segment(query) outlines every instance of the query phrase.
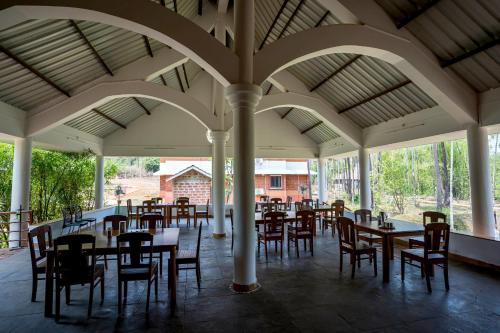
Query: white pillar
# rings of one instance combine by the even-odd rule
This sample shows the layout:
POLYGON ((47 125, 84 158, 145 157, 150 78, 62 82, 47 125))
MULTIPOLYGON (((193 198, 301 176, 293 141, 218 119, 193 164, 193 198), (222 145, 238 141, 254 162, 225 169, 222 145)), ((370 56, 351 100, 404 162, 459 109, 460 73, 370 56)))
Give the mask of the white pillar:
POLYGON ((104 207, 104 159, 102 155, 96 155, 95 181, 95 209, 99 209, 104 207))
POLYGON ((235 178, 234 219, 234 249, 233 253, 234 263, 233 289, 238 292, 245 292, 254 290, 258 287, 256 273, 255 251, 256 243, 256 236, 254 219, 255 189, 254 179, 255 165, 254 118, 255 109, 262 95, 262 89, 253 83, 253 60, 255 25, 255 9, 253 0, 236 0, 235 5, 235 51, 239 59, 238 73, 239 77, 239 82, 226 88, 226 97, 233 112, 234 118, 234 174, 235 178))
POLYGON ((319 158, 318 161, 318 196, 320 203, 324 202, 328 199, 327 196, 327 186, 326 173, 327 159, 323 158, 319 158))
POLYGON ((214 238, 221 238, 225 237, 225 145, 229 137, 229 133, 225 131, 210 131, 210 141, 212 144, 213 153, 212 160, 212 196, 213 212, 215 224, 213 234, 214 238))
POLYGON ((365 148, 361 147, 358 151, 359 164, 360 198, 360 208, 365 209, 371 209, 371 198, 370 179, 369 156, 369 154, 365 148))
POLYGON ((477 125, 472 125, 467 130, 469 170, 471 200, 473 231, 474 235, 492 237, 495 235, 495 229, 493 207, 493 202, 489 162, 489 150, 487 130, 477 125))
MULTIPOLYGON (((20 138, 15 140, 14 147, 14 154, 12 178, 11 203, 11 211, 13 212, 18 211, 21 206, 23 210, 29 210, 30 188, 31 160, 32 160, 32 138, 20 138)), ((19 241, 21 226, 19 223, 13 223, 10 225, 9 242, 9 248, 19 247, 19 241)), ((17 222, 19 221, 18 217, 13 215, 10 220, 12 222, 17 222)))

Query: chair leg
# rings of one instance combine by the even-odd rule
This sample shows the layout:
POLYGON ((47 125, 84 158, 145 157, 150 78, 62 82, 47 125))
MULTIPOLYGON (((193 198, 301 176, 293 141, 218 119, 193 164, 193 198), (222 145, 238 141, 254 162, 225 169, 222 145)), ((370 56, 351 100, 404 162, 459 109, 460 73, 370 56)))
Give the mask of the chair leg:
POLYGON ((373 263, 374 271, 374 275, 377 276, 377 256, 376 251, 375 249, 373 256, 373 263))
POLYGON ((311 237, 310 240, 310 244, 311 256, 315 255, 314 254, 313 245, 313 237, 311 237))
POLYGON ((163 268, 163 254, 161 251, 159 255, 160 259, 159 267, 160 271, 160 276, 162 276, 163 268))
POLYGON ((104 262, 105 270, 108 270, 108 266, 107 257, 108 256, 104 255, 104 262))
POLYGON ((66 285, 65 288, 66 304, 69 305, 70 303, 71 287, 70 285, 66 285))
POLYGON ((424 265, 425 269, 425 273, 426 281, 428 292, 432 293, 432 289, 430 281, 430 268, 431 264, 426 262, 424 265))
POLYGON ((403 255, 401 257, 401 280, 404 281, 405 277, 405 259, 403 255))
POLYGON ((155 277, 155 302, 158 302, 158 282, 159 278, 157 273, 155 277))
POLYGON ((283 258, 283 243, 284 239, 282 238, 280 242, 280 256, 282 260, 283 258))
POLYGON ((89 300, 88 309, 87 318, 89 318, 91 317, 93 301, 94 287, 94 281, 91 281, 89 291, 89 300))
POLYGON ((357 259, 358 268, 360 268, 361 260, 361 255, 359 255, 358 254, 357 259))
POLYGON ((32 294, 31 301, 34 302, 36 301, 37 289, 38 284, 37 273, 33 272, 32 283, 32 294))
POLYGON ((149 311, 150 294, 151 288, 151 281, 148 281, 147 290, 146 307, 146 313, 150 312, 149 311))
POLYGON ((264 243, 265 255, 266 261, 268 260, 268 256, 267 245, 267 241, 268 240, 264 239, 264 243))
POLYGON ((340 266, 340 272, 342 272, 343 264, 343 254, 341 250, 340 253, 340 258, 339 262, 340 266))
POLYGON ((352 268, 351 277, 353 279, 355 275, 356 261, 356 256, 353 252, 351 255, 351 264, 352 268))
MULTIPOLYGON (((295 242, 296 254, 298 258, 300 257, 299 252, 299 244, 298 239, 296 236, 295 240, 295 242)), ((297 236, 298 236, 299 235, 295 235, 297 236)))
POLYGON ((198 289, 200 289, 201 273, 200 263, 201 262, 197 261, 196 266, 196 271, 197 283, 198 289))
POLYGON ((118 280, 118 293, 117 291, 118 297, 118 312, 120 315, 122 308, 122 284, 120 280, 118 280))
POLYGON ((56 296, 55 313, 55 320, 58 321, 59 321, 60 317, 60 295, 61 291, 60 284, 58 283, 56 283, 56 296))
POLYGON ((124 299, 123 303, 126 304, 128 300, 128 281, 124 281, 123 284, 124 291, 124 295, 123 299, 124 299))
POLYGON ((446 290, 448 291, 449 290, 449 286, 448 269, 448 263, 445 263, 443 267, 444 278, 445 286, 446 290))
POLYGON ((288 235, 287 240, 287 249, 289 255, 290 252, 290 238, 288 235))
MULTIPOLYGON (((261 240, 260 242, 260 237, 258 237, 258 256, 260 256, 260 246, 261 240)), ((233 247, 233 242, 232 245, 233 247)))

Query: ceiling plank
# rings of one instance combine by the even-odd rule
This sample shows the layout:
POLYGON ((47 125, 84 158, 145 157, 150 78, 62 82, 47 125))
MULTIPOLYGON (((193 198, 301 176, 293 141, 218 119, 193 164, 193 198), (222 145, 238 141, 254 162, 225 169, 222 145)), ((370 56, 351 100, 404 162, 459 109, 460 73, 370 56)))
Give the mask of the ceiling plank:
POLYGON ((0 45, 0 52, 2 52, 8 56, 10 58, 34 74, 60 92, 65 95, 69 97, 71 97, 70 96, 69 92, 63 89, 50 79, 36 69, 18 57, 9 50, 0 45))
POLYGON ((279 35, 278 34, 277 40, 281 38, 286 31, 288 27, 293 20, 296 15, 305 1, 306 0, 301 0, 293 12, 289 19, 286 23, 279 35))
POLYGON ((101 111, 95 108, 91 110, 100 116, 124 129, 127 129, 127 127, 118 121, 105 114, 101 111))
POLYGON ((282 4, 278 12, 271 25, 266 33, 266 34, 258 49, 261 50, 265 44, 271 32, 274 28, 278 20, 285 8, 289 1, 290 0, 285 0, 282 4))
POLYGON ((415 12, 411 13, 408 15, 403 19, 396 23, 396 27, 399 29, 403 28, 415 19, 426 12, 429 9, 435 5, 440 1, 438 0, 430 0, 422 6, 418 8, 415 12))
POLYGON ((468 58, 478 53, 482 52, 499 44, 500 42, 500 37, 499 37, 476 48, 468 51, 456 57, 446 60, 441 60, 441 65, 444 69, 445 68, 456 63, 468 58))
POLYGON ((91 49, 93 53, 100 63, 105 70, 106 71, 113 77, 113 73, 109 66, 105 63, 104 59, 101 57, 96 48, 95 48, 87 37, 74 20, 70 20, 70 21, 73 26, 77 31, 90 49, 91 49))
POLYGON ((133 100, 144 110, 147 115, 151 115, 151 113, 139 99, 135 97, 132 97, 133 100))
POLYGON ((400 88, 401 88, 411 83, 411 81, 410 80, 406 80, 396 85, 378 93, 348 107, 339 111, 338 114, 342 114, 343 113, 351 110, 361 105, 371 101, 382 96, 400 88))
POLYGON ((201 16, 203 15, 203 0, 198 0, 198 15, 201 16))
POLYGON ((357 55, 345 63, 331 74, 327 77, 325 78, 310 89, 310 92, 313 92, 338 74, 338 73, 342 71, 353 63, 361 57, 361 55, 357 55))
POLYGON ((323 121, 320 121, 302 131, 301 132, 302 136, 303 135, 315 128, 321 125, 322 123, 323 125, 323 121))

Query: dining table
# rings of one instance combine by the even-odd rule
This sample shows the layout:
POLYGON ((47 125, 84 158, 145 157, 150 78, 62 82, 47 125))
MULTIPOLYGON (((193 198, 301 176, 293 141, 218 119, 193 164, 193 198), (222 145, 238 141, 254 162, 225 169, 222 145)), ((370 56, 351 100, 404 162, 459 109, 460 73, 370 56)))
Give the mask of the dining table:
MULTIPOLYGON (((386 222, 392 223, 392 228, 387 228, 379 224, 377 220, 375 220, 364 222, 355 222, 354 228, 359 231, 376 235, 382 237, 382 255, 383 277, 383 282, 388 283, 390 280, 390 265, 391 255, 393 252, 393 239, 399 237, 418 236, 424 234, 424 228, 422 224, 409 222, 393 219, 388 219, 386 222)), ((346 216, 351 218, 352 213, 347 213, 346 216)))
MULTIPOLYGON (((157 210, 161 210, 160 214, 163 216, 163 223, 162 228, 170 227, 172 223, 173 213, 172 214, 173 209, 178 207, 178 205, 174 203, 159 203, 154 206, 157 210)), ((146 213, 150 213, 147 206, 139 205, 136 208, 136 212, 138 216, 146 213)), ((196 204, 188 204, 184 206, 193 211, 192 217, 196 214, 196 204)))
MULTIPOLYGON (((153 236, 153 252, 157 253, 166 252, 170 252, 170 262, 168 278, 168 286, 170 290, 170 305, 172 314, 175 310, 176 304, 176 256, 179 240, 179 228, 159 228, 150 230, 134 229, 137 231, 145 231, 150 232, 153 236)), ((80 230, 80 234, 90 234, 96 237, 95 252, 95 256, 112 255, 117 255, 118 252, 116 238, 120 234, 120 230, 112 230, 109 238, 107 231, 100 230, 98 231, 91 229, 80 230)), ((44 312, 46 317, 53 317, 54 271, 54 259, 55 255, 53 247, 47 249, 45 288, 45 308, 44 312)), ((121 247, 127 254, 127 247, 126 245, 121 247)), ((146 251, 150 247, 145 247, 146 251)), ((134 230, 129 230, 130 232, 134 232, 134 230)))

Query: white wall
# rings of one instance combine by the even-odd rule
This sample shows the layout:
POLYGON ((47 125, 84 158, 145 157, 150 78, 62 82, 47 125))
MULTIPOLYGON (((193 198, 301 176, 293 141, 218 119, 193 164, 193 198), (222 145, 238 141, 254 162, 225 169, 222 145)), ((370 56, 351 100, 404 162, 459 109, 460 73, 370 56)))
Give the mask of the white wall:
POLYGON ((450 238, 450 253, 456 254, 465 257, 481 261, 485 263, 492 264, 500 267, 500 241, 481 238, 463 234, 455 233, 451 233, 450 238))
MULTIPOLYGON (((162 156, 195 157, 212 156, 211 146, 206 137, 207 129, 188 114, 174 107, 166 105, 161 105, 152 111, 151 116, 144 115, 128 125, 127 130, 119 129, 104 139, 103 154, 107 156, 162 156)), ((283 120, 273 111, 267 111, 256 115, 256 157, 267 157, 312 158, 318 154, 318 147, 315 142, 299 132, 290 122, 283 120)), ((227 156, 233 156, 232 139, 232 131, 227 146, 227 156)))

